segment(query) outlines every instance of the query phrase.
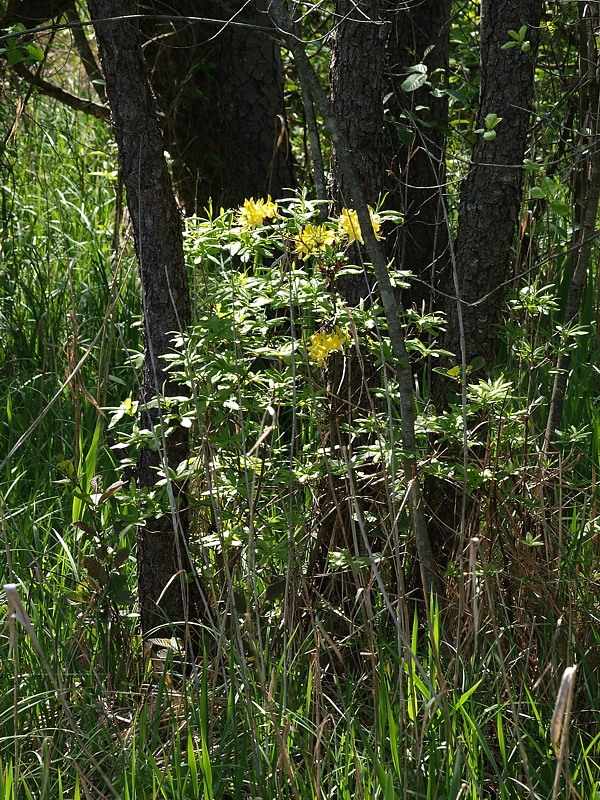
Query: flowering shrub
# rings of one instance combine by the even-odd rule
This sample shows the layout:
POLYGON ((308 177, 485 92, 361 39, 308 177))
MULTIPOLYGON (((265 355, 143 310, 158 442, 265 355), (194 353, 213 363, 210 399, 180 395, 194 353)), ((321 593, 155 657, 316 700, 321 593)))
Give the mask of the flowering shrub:
POLYGON ((335 231, 325 225, 317 226, 309 223, 301 228, 300 232, 294 237, 295 247, 294 253, 298 254, 301 260, 306 260, 311 256, 324 251, 329 247, 333 246, 339 239, 335 231))
MULTIPOLYGON (((173 339, 173 353, 166 357, 171 379, 182 386, 181 397, 164 399, 160 429, 157 433, 139 426, 131 399, 113 410, 113 422, 127 429, 117 445, 132 451, 182 427, 190 430, 191 452, 180 464, 169 464, 169 476, 161 466, 157 487, 131 496, 142 517, 169 513, 170 501, 164 489, 169 479, 193 486, 192 505, 204 564, 235 547, 252 576, 278 576, 288 568, 290 548, 297 548, 296 563, 307 563, 318 534, 313 502, 323 490, 323 479, 346 475, 350 466, 357 491, 370 493, 376 475, 389 481, 389 497, 404 504, 405 485, 401 476, 401 398, 393 372, 393 358, 385 318, 378 300, 350 309, 335 287, 338 275, 371 269, 369 265, 348 263, 362 237, 355 210, 344 208, 338 218, 321 221, 319 204, 300 197, 276 202, 268 199, 247 199, 241 207, 204 219, 188 219, 184 243, 194 291, 192 325, 173 339), (357 383, 367 361, 370 379, 359 386, 365 402, 359 409, 345 390, 347 377, 357 383), (330 358, 337 352, 340 369, 323 374, 330 358), (331 436, 333 423, 349 447, 340 449, 338 434, 331 436), (351 360, 353 341, 360 347, 359 360, 351 360), (352 407, 352 413, 337 415, 337 409, 352 407)), ((442 355, 434 340, 444 322, 443 317, 410 309, 402 315, 407 351, 415 358, 442 355), (423 330, 432 335, 427 342, 417 335, 423 330)), ((416 424, 421 449, 432 434, 462 445, 463 410, 454 408, 442 416, 423 411, 416 424)), ((469 387, 469 414, 478 415, 505 400, 511 387, 502 382, 469 387)), ((423 458, 420 470, 455 481, 461 470, 457 462, 423 458)), ((398 512, 370 504, 368 524, 383 531, 391 519, 400 520, 398 512)), ((383 222, 399 222, 392 213, 370 211, 374 234, 380 238, 383 222)), ((490 479, 492 473, 471 465, 466 475, 470 487, 490 479)), ((349 555, 342 551, 329 554, 339 566, 349 555)), ((407 276, 397 272, 391 275, 397 287, 407 276)), ((504 411, 501 422, 506 430, 509 420, 504 411)), ((410 530, 405 517, 399 529, 410 530)))
POLYGON ((272 219, 276 217, 277 213, 277 206, 271 199, 270 194, 266 201, 260 199, 256 201, 252 198, 245 200, 243 205, 238 210, 236 216, 236 221, 244 229, 248 229, 263 225, 265 219, 269 218, 272 219))
MULTIPOLYGON (((364 244, 357 213, 355 210, 344 208, 338 218, 338 225, 340 233, 347 238, 350 244, 357 241, 361 244, 364 244)), ((380 229, 382 222, 382 217, 375 213, 369 206, 369 210, 375 236, 379 241, 383 238, 380 233, 380 229)))
POLYGON ((318 332, 311 335, 308 351, 309 358, 319 367, 323 367, 328 357, 332 352, 339 351, 343 351, 345 345, 349 344, 351 340, 348 331, 342 331, 338 325, 330 332, 318 332))

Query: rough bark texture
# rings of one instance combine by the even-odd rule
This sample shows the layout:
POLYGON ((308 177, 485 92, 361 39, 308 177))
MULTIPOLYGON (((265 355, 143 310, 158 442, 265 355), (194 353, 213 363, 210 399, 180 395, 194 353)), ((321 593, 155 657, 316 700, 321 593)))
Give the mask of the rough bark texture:
POLYGON ((270 8, 271 17, 286 41, 294 56, 298 70, 302 74, 335 144, 341 173, 348 188, 349 200, 356 208, 368 258, 372 263, 388 325, 401 397, 401 421, 403 446, 405 450, 403 465, 408 494, 408 502, 411 512, 424 588, 427 595, 432 591, 441 593, 442 586, 433 561, 421 497, 415 453, 415 412, 412 379, 395 296, 387 269, 386 259, 374 235, 359 171, 355 166, 350 147, 346 141, 346 120, 340 120, 334 110, 333 105, 326 96, 305 52, 304 46, 295 36, 290 22, 280 0, 272 0, 270 8))
MULTIPOLYGON (((502 118, 496 129, 496 138, 487 142, 481 134, 477 134, 470 170, 461 188, 456 253, 456 264, 463 311, 467 363, 482 356, 488 373, 493 364, 498 338, 495 326, 499 322, 504 292, 498 289, 510 276, 512 250, 522 195, 523 160, 527 146, 534 81, 534 64, 542 5, 541 0, 483 0, 481 10, 481 86, 477 128, 485 128, 484 117, 492 113, 502 118), (523 24, 528 25, 527 38, 531 43, 530 52, 523 53, 519 47, 502 51, 502 45, 509 41, 508 30, 518 31, 523 24)), ((460 350, 457 304, 452 300, 447 303, 448 321, 444 346, 458 355, 460 350)), ((450 282, 447 288, 454 293, 450 282)))
MULTIPOLYGON (((381 3, 377 0, 364 0, 358 4, 351 0, 337 0, 335 9, 337 25, 333 44, 330 74, 332 104, 348 145, 368 203, 374 206, 383 190, 384 163, 383 150, 384 136, 383 109, 385 48, 388 26, 383 22, 381 3)), ((326 373, 328 401, 327 418, 323 426, 326 446, 332 454, 350 446, 350 436, 342 429, 360 416, 369 416, 375 408, 368 389, 378 385, 378 375, 368 354, 352 350, 348 355, 330 360, 326 373)), ((328 552, 341 548, 355 554, 356 544, 354 499, 347 480, 329 475, 324 481, 318 516, 319 527, 308 568, 309 574, 321 574, 327 571, 328 552)), ((337 152, 334 139, 330 167, 329 192, 335 214, 345 207, 352 207, 352 195, 337 152)), ((370 296, 375 280, 362 274, 342 275, 335 282, 335 288, 349 306, 355 306, 370 296)), ((356 482, 354 488, 360 504, 367 503, 371 510, 376 504, 369 471, 365 469, 361 480, 356 482)), ((340 584, 327 579, 322 582, 321 589, 326 589, 334 601, 355 596, 358 576, 354 575, 354 586, 340 584)), ((350 258, 357 264, 361 263, 362 254, 356 245, 350 249, 350 258)), ((353 449, 367 443, 363 441, 353 440, 353 449)))
MULTIPOLYGON (((223 165, 223 202, 227 207, 242 204, 245 198, 270 195, 274 198, 285 196, 294 186, 290 148, 283 94, 283 69, 279 45, 273 37, 262 32, 231 25, 220 36, 217 66, 221 153, 223 165)), ((229 0, 225 5, 230 16, 256 25, 269 26, 268 15, 243 0, 229 0)))
POLYGON ((24 24, 27 28, 42 24, 46 20, 60 17, 66 10, 71 0, 9 0, 5 4, 5 11, 0 22, 1 28, 7 28, 18 23, 24 24))
POLYGON ((221 184, 221 165, 218 153, 219 127, 212 97, 215 77, 214 66, 218 44, 211 38, 218 30, 185 20, 187 16, 209 16, 209 3, 190 0, 175 0, 171 3, 163 3, 158 0, 141 0, 139 8, 145 17, 140 23, 144 54, 157 106, 165 147, 172 159, 172 170, 177 193, 188 213, 202 213, 205 206, 215 187, 221 184), (171 19, 160 19, 160 15, 169 15, 171 19))
MULTIPOLYGON (((384 20, 381 0, 337 0, 335 9, 337 25, 333 43, 330 76, 332 105, 344 130, 355 166, 362 181, 367 202, 372 204, 376 203, 383 188, 384 162, 384 146, 383 104, 385 48, 389 25, 384 20)), ((348 206, 351 201, 347 183, 338 161, 334 141, 332 149, 330 192, 336 207, 348 206)))
MULTIPOLYGON (((586 186, 585 199, 581 208, 574 209, 580 214, 578 230, 576 234, 578 246, 565 307, 563 325, 568 326, 576 323, 588 274, 594 242, 600 196, 600 53, 597 44, 597 34, 600 27, 600 2, 580 2, 579 6, 583 33, 582 51, 580 55, 580 72, 582 78, 580 124, 583 131, 589 126, 589 134, 586 138, 588 149, 580 181, 576 180, 576 189, 581 182, 586 186)), ((544 454, 549 455, 553 448, 555 435, 561 424, 572 354, 567 350, 558 357, 543 447, 544 454)))
POLYGON ((446 192, 445 143, 448 120, 448 97, 444 94, 437 96, 435 90, 445 88, 447 80, 451 0, 423 0, 401 7, 392 14, 390 36, 388 45, 387 86, 390 121, 386 126, 386 171, 390 205, 404 214, 404 221, 395 238, 388 241, 389 255, 394 255, 400 268, 410 270, 418 280, 411 283, 411 288, 404 293, 404 302, 428 309, 437 304, 433 288, 439 285, 441 274, 448 273, 448 233, 442 199, 446 192), (407 92, 402 89, 408 68, 418 64, 426 64, 428 81, 415 91, 407 92))
MULTIPOLYGON (((447 325, 443 346, 456 355, 456 362, 461 363, 462 350, 467 364, 481 356, 485 373, 489 373, 493 365, 498 339, 496 327, 500 320, 504 292, 501 286, 511 275, 511 255, 522 197, 523 159, 526 153, 530 123, 530 109, 534 85, 534 66, 542 4, 541 0, 483 0, 481 7, 480 92, 477 129, 485 129, 485 117, 492 113, 502 118, 495 129, 496 137, 489 141, 477 133, 469 172, 461 187, 458 232, 455 247, 455 275, 450 276, 446 290, 450 294, 460 293, 464 336, 461 336, 458 305, 452 298, 446 303, 447 325), (531 47, 528 52, 522 52, 520 46, 503 51, 502 47, 509 39, 508 30, 518 31, 525 23, 531 47)), ((471 533, 476 531, 478 522, 478 499, 476 493, 463 497, 463 487, 432 478, 427 481, 425 493, 430 516, 429 527, 436 563, 443 568, 448 563, 458 542, 467 535, 466 526, 472 521, 471 533)), ((435 372, 432 393, 436 405, 441 411, 448 402, 447 393, 457 388, 435 372)), ((458 461, 466 454, 448 454, 458 461)))
MULTIPOLYGON (((134 234, 143 295, 144 331, 146 354, 140 406, 172 391, 161 356, 170 351, 170 332, 184 329, 190 318, 188 287, 183 254, 180 216, 174 197, 169 174, 163 153, 164 146, 149 85, 136 21, 117 19, 122 15, 135 13, 138 9, 128 0, 89 0, 88 7, 94 24, 112 117, 112 121, 134 234), (95 21, 116 17, 107 23, 95 21)), ((149 519, 138 533, 138 577, 142 630, 144 635, 167 622, 177 622, 187 619, 188 605, 184 581, 172 578, 180 570, 187 567, 183 539, 185 535, 185 513, 149 519)), ((155 486, 160 456, 146 447, 139 455, 138 482, 141 487, 155 486)), ((187 456, 187 437, 181 427, 177 433, 167 439, 167 452, 162 455, 172 468, 187 456)), ((158 422, 157 411, 142 413, 141 427, 148 427, 158 422)))
POLYGON ((283 72, 279 47, 275 40, 256 28, 228 24, 229 20, 251 26, 266 26, 269 20, 252 5, 236 0, 220 3, 209 0, 177 0, 169 4, 145 1, 142 10, 151 16, 141 24, 146 41, 144 51, 157 100, 166 147, 174 159, 173 168, 179 194, 189 213, 201 213, 211 197, 215 207, 241 204, 246 197, 266 196, 281 197, 285 189, 293 186, 293 174, 289 150, 283 94, 283 72), (159 14, 205 17, 223 20, 223 25, 156 19, 159 14))

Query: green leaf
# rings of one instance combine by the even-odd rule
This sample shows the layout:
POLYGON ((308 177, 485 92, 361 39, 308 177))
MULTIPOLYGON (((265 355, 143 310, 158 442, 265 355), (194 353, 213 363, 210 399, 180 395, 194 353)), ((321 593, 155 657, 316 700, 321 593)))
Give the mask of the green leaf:
POLYGON ((91 578, 96 581, 99 586, 102 587, 106 584, 108 577, 107 572, 105 568, 96 557, 90 556, 86 556, 83 560, 83 564, 91 578))
POLYGON ((13 47, 7 50, 6 53, 7 59, 10 65, 13 66, 23 61, 24 56, 20 48, 13 47))
POLYGON ((488 113, 484 119, 485 126, 487 130, 493 130, 503 119, 494 113, 488 113))
POLYGON ((501 49, 505 51, 512 49, 518 46, 518 42, 514 41, 510 41, 505 43, 505 44, 501 46, 501 49))
POLYGON ((38 62, 42 62, 44 59, 44 54, 42 50, 36 45, 32 43, 27 43, 24 47, 27 52, 28 56, 32 59, 38 62))
POLYGON ((530 191, 530 197, 534 199, 545 199, 546 195, 544 191, 539 187, 532 187, 530 191))
POLYGON ((415 72, 407 77, 401 84, 401 88, 408 93, 416 91, 426 83, 428 78, 427 73, 415 72))
POLYGON ((98 505, 101 505, 121 488, 127 485, 127 481, 119 480, 110 485, 101 495, 98 500, 98 505))
POLYGON ((121 567, 125 563, 129 557, 130 553, 130 549, 126 547, 123 547, 115 553, 114 560, 114 567, 117 569, 121 567))
POLYGON ((384 800, 395 800, 396 796, 394 788, 392 771, 388 771, 386 778, 386 782, 384 792, 384 800))

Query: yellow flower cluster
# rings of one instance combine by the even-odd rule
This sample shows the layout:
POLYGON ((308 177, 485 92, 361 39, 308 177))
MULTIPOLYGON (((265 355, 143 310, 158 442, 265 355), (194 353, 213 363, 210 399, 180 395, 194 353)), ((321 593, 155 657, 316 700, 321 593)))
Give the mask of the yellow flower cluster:
POLYGON ((299 233, 294 239, 296 246, 294 252, 300 256, 301 260, 306 260, 313 254, 324 251, 326 247, 334 244, 336 240, 336 234, 324 225, 316 225, 308 224, 303 226, 299 233))
MULTIPOLYGON (((341 234, 348 238, 349 244, 357 241, 364 244, 358 219, 357 211, 350 209, 343 208, 341 214, 338 218, 338 226, 341 234)), ((383 236, 379 233, 382 221, 381 217, 377 214, 369 206, 369 211, 375 237, 380 240, 383 236)))
POLYGON ((270 194, 265 202, 262 198, 256 201, 252 198, 245 200, 243 205, 238 208, 236 216, 236 223, 240 225, 246 230, 262 225, 266 218, 274 218, 277 214, 277 206, 272 200, 270 194))
POLYGON ((331 332, 315 333, 310 338, 310 345, 308 349, 309 358, 319 367, 323 367, 329 355, 335 351, 342 351, 345 346, 350 343, 351 339, 348 331, 342 331, 338 325, 331 332))

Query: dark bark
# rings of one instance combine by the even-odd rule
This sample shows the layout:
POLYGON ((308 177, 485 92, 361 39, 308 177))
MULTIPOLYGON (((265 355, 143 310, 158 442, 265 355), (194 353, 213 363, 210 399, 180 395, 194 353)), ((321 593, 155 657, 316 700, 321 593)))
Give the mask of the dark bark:
MULTIPOLYGON (((578 245, 565 308, 563 326, 571 326, 576 322, 580 309, 581 299, 587 279, 594 240, 600 196, 600 57, 595 40, 600 24, 600 2, 579 3, 582 15, 581 23, 584 29, 583 45, 580 57, 582 79, 581 94, 583 100, 580 115, 580 124, 582 129, 589 126, 590 130, 587 140, 588 150, 580 179, 575 181, 575 189, 580 182, 587 186, 583 208, 575 206, 575 211, 582 215, 577 229, 578 245)), ((547 456, 552 450, 557 430, 561 423, 572 353, 567 350, 558 357, 544 441, 543 451, 547 456)))
POLYGON ((287 126, 283 94, 283 72, 278 43, 262 31, 251 27, 238 27, 235 22, 264 27, 268 22, 263 13, 239 0, 224 3, 177 0, 167 5, 156 1, 143 4, 143 11, 151 16, 141 24, 146 41, 144 51, 157 101, 167 149, 173 158, 173 170, 178 192, 188 213, 201 213, 211 198, 215 207, 241 204, 245 198, 271 195, 275 198, 283 195, 285 189, 293 186, 293 173, 288 145, 287 126), (187 22, 186 16, 224 19, 221 26, 187 22), (182 20, 161 20, 152 17, 161 14, 182 14, 182 20))
MULTIPOLYGON (((445 288, 448 294, 459 294, 461 302, 450 298, 446 304, 447 326, 442 346, 456 355, 458 363, 463 363, 463 404, 466 400, 466 367, 477 358, 483 358, 484 375, 492 370, 498 340, 497 325, 500 321, 504 293, 501 288, 511 275, 511 257, 522 198, 523 163, 530 129, 530 111, 534 85, 534 66, 542 4, 541 0, 483 0, 481 7, 480 90, 477 129, 485 129, 486 115, 495 114, 502 119, 494 130, 496 137, 487 141, 481 133, 477 134, 469 171, 461 187, 458 226, 453 272, 445 288), (519 46, 506 50, 501 47, 510 40, 508 30, 517 31, 526 24, 529 51, 523 52, 519 46)), ((429 529, 436 561, 442 568, 448 563, 458 542, 464 542, 468 520, 475 532, 478 522, 478 498, 476 493, 467 496, 465 484, 459 486, 432 478, 427 481, 425 494, 430 515, 429 529)), ((447 407, 448 394, 457 387, 435 372, 431 394, 439 411, 447 407)), ((444 454, 463 463, 480 454, 467 452, 466 433, 462 452, 444 454)), ((479 438, 484 435, 480 425, 479 438)))
MULTIPOLYGON (((457 278, 462 302, 467 364, 477 357, 483 357, 487 373, 494 363, 498 339, 496 327, 500 320, 503 297, 501 287, 511 275, 511 256, 522 197, 523 161, 528 142, 531 104, 534 84, 534 66, 542 4, 541 0, 483 0, 481 10, 481 81, 477 129, 485 129, 485 117, 492 113, 502 118, 495 131, 497 135, 492 141, 486 141, 481 134, 477 134, 470 168, 461 188, 458 231, 455 249, 457 278), (528 25, 527 38, 531 43, 529 52, 522 52, 520 46, 504 51, 502 47, 509 39, 508 30, 518 31, 522 25, 528 25)), ((457 303, 451 299, 447 305, 448 322, 444 346, 457 355, 461 352, 457 303)), ((453 284, 449 283, 447 289, 454 294, 453 284)))
POLYGON ((440 306, 433 289, 438 286, 449 265, 448 236, 443 199, 446 192, 445 144, 448 121, 448 96, 438 91, 446 87, 447 81, 451 0, 422 0, 396 10, 392 17, 388 49, 388 83, 390 120, 387 124, 386 159, 387 185, 390 205, 404 214, 404 221, 396 237, 388 242, 388 249, 395 257, 400 268, 410 270, 417 279, 404 294, 404 304, 414 304, 420 310, 423 304, 428 311, 434 305, 440 306), (426 64, 428 81, 415 91, 405 92, 401 87, 408 74, 407 69, 418 64, 426 64))
MULTIPOLYGON (((336 24, 330 71, 332 105, 349 148, 368 203, 374 206, 382 193, 384 181, 384 146, 383 104, 385 49, 388 27, 383 18, 380 0, 365 0, 356 4, 353 0, 337 0, 335 8, 336 24)), ((331 359, 326 372, 328 414, 323 430, 326 441, 322 443, 334 454, 341 447, 350 448, 350 438, 344 427, 352 424, 359 417, 369 416, 375 408, 369 389, 378 386, 378 374, 368 353, 353 350, 342 358, 331 359)), ((308 567, 309 575, 322 574, 327 571, 327 558, 330 550, 345 549, 351 554, 355 551, 353 530, 355 513, 353 498, 346 479, 328 475, 324 480, 318 510, 319 529, 308 567)), ((341 275, 335 282, 335 289, 351 307, 370 297, 375 282, 370 271, 365 274, 341 275)), ((343 207, 351 207, 353 197, 333 142, 330 168, 329 191, 334 213, 339 214, 343 207)), ((363 512, 377 506, 372 485, 375 471, 364 468, 360 480, 355 480, 354 489, 363 512)), ((356 595, 358 576, 354 575, 354 586, 344 585, 327 577, 321 581, 320 589, 327 592, 331 601, 339 601, 356 595)), ((350 259, 361 264, 363 252, 355 244, 350 251, 350 259)), ((364 436, 359 441, 352 437, 352 450, 368 442, 364 436)))
MULTIPOLYGON (((374 207, 383 193, 385 172, 383 102, 386 43, 389 26, 385 20, 381 0, 336 0, 336 15, 337 27, 333 43, 330 76, 332 106, 342 130, 361 183, 367 203, 374 207)), ((333 140, 330 170, 329 187, 334 213, 339 213, 343 207, 351 207, 351 193, 333 140)), ((371 283, 362 275, 346 275, 337 279, 336 289, 351 307, 370 297, 371 283)), ((350 252, 356 262, 361 263, 357 246, 350 252)))
MULTIPOLYGON (((120 16, 135 13, 137 9, 130 0, 89 0, 88 6, 95 29, 128 205, 133 227, 143 295, 144 337, 146 352, 140 408, 164 394, 180 393, 181 389, 171 385, 161 356, 170 351, 170 332, 183 330, 190 318, 188 287, 182 247, 181 221, 163 152, 164 148, 145 66, 137 23, 131 20, 118 20, 120 16)), ((150 518, 138 533, 138 578, 142 631, 147 636, 155 627, 188 619, 189 610, 188 585, 182 576, 173 578, 183 568, 186 572, 190 569, 185 557, 186 513, 182 511, 158 518, 150 518)), ((160 453, 145 447, 140 454, 138 464, 138 482, 140 487, 152 487, 157 483, 157 466, 175 468, 187 455, 187 437, 183 428, 179 428, 166 442, 165 450, 159 434, 160 453)), ((151 427, 159 422, 158 411, 143 410, 141 427, 151 427)), ((184 505, 184 496, 177 498, 184 505)))
MULTIPOLYGON (((283 197, 294 185, 289 137, 283 94, 283 70, 279 44, 274 38, 259 31, 229 25, 220 36, 217 64, 218 86, 218 110, 220 126, 220 152, 223 165, 222 188, 222 203, 226 206, 239 206, 245 198, 270 195, 274 198, 283 197)), ((267 26, 269 21, 266 14, 243 0, 229 0, 225 5, 231 18, 241 19, 257 26, 267 26)))
POLYGON ((5 10, 0 21, 0 27, 5 28, 20 23, 29 28, 39 25, 48 20, 60 17, 65 11, 69 4, 73 0, 8 0, 5 5, 5 10))
POLYGON ((425 519, 417 470, 415 432, 415 410, 412 378, 394 291, 390 280, 385 257, 374 234, 367 205, 358 172, 355 167, 343 130, 311 64, 301 41, 295 36, 292 25, 280 0, 271 0, 270 9, 271 18, 294 56, 297 68, 301 72, 336 146, 340 166, 347 184, 351 201, 356 209, 366 251, 373 267, 388 326, 401 398, 401 413, 402 441, 404 449, 403 465, 409 504, 425 591, 428 596, 430 592, 442 593, 442 586, 432 556, 430 542, 425 519))
MULTIPOLYGON (((384 181, 384 139, 383 108, 385 49, 389 26, 384 17, 381 0, 337 0, 335 10, 336 28, 333 44, 330 75, 332 105, 343 129, 368 203, 375 205, 383 189, 384 181)), ((332 157, 330 179, 330 192, 336 209, 350 204, 350 194, 346 179, 340 166, 334 141, 332 148, 332 157)))

